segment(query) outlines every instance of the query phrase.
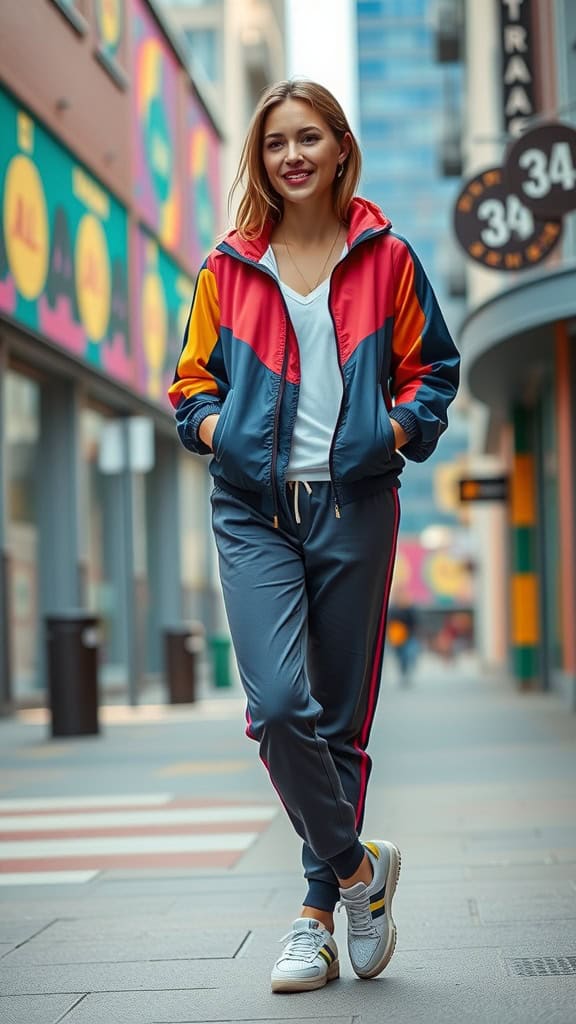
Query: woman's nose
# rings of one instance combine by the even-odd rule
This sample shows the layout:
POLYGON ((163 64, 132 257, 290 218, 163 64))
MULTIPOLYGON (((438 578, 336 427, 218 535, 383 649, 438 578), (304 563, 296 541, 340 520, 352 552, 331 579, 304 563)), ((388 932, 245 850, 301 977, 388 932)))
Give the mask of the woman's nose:
POLYGON ((299 161, 301 158, 301 154, 299 148, 299 144, 296 142, 288 142, 288 149, 286 157, 287 162, 291 163, 299 161))

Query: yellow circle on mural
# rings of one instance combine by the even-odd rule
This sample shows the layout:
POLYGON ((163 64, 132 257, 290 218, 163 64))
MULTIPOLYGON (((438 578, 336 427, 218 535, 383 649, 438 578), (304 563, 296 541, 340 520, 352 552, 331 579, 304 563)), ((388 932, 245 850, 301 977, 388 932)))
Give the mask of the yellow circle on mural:
POLYGON ((18 291, 26 300, 35 300, 43 290, 47 276, 49 260, 49 231, 47 209, 43 185, 36 166, 28 157, 21 154, 14 157, 8 167, 5 186, 3 216, 8 263, 18 291))
POLYGON ((445 553, 437 553, 429 558, 426 568, 426 572, 430 585, 437 594, 454 597, 460 595, 466 588, 466 573, 460 561, 445 553))
POLYGON ((85 214, 80 221, 76 238, 75 259, 76 286, 80 315, 89 339, 94 342, 100 342, 104 336, 109 322, 111 302, 111 277, 107 241, 101 222, 92 214, 85 214))
POLYGON ((149 383, 149 389, 154 398, 159 382, 159 373, 163 367, 167 348, 168 322, 165 296, 163 284, 161 278, 157 273, 150 272, 145 275, 142 292, 142 322, 143 346, 151 376, 149 383))
POLYGON ((98 13, 100 28, 103 42, 110 47, 114 47, 119 41, 122 25, 120 4, 120 0, 99 0, 98 13))

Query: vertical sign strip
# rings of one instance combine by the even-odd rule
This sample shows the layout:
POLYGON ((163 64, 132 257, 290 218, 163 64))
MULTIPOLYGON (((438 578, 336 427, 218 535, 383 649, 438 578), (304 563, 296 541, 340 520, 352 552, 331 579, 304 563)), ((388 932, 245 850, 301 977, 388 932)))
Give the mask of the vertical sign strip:
POLYGON ((517 136, 521 133, 526 123, 526 119, 534 115, 536 108, 534 82, 534 68, 532 38, 531 0, 500 0, 500 28, 503 122, 506 134, 517 136))
POLYGON ((511 586, 512 622, 512 651, 515 674, 521 686, 528 686, 535 682, 538 674, 540 637, 538 608, 539 604, 536 565, 536 508, 534 456, 530 432, 530 417, 526 409, 516 406, 513 415, 515 450, 511 480, 512 573, 511 586))

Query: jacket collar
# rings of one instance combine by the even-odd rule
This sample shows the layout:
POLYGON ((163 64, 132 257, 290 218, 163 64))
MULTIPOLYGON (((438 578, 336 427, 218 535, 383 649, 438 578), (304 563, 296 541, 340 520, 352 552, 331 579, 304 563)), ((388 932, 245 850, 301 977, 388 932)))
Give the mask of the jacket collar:
MULTIPOLYGON (((352 249, 356 244, 391 228, 391 222, 384 214, 377 205, 361 197, 354 197, 351 202, 347 240, 348 249, 352 249)), ((242 239, 237 230, 230 231, 217 248, 222 251, 232 250, 241 257, 253 262, 259 262, 268 248, 273 227, 273 220, 268 220, 265 225, 262 234, 254 239, 248 240, 242 239)))

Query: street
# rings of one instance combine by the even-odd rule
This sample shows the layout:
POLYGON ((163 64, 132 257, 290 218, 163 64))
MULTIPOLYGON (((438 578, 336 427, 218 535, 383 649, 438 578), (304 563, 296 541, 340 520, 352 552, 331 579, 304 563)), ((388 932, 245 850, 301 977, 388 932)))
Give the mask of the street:
POLYGON ((9 1024, 170 1024, 209 1021, 325 1021, 337 1024, 441 1022, 445 1024, 572 1024, 576 1019, 576 720, 555 696, 519 693, 466 660, 447 667, 437 660, 425 659, 411 688, 399 689, 389 663, 369 748, 374 760, 364 837, 392 838, 402 850, 403 868, 394 908, 398 931, 398 949, 387 971, 376 981, 363 982, 354 977, 347 960, 344 913, 336 915, 342 976, 323 990, 289 997, 270 994, 269 973, 285 932, 300 908, 299 846, 257 756, 257 746, 244 737, 243 701, 237 688, 183 707, 105 708, 100 737, 51 741, 41 712, 24 712, 17 720, 0 722, 0 902, 0 1020, 9 1024))

